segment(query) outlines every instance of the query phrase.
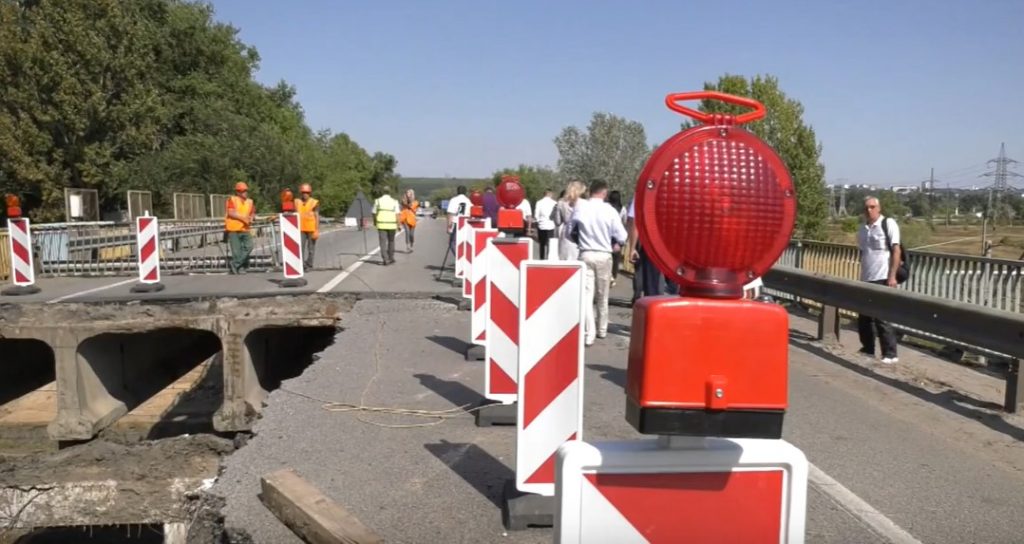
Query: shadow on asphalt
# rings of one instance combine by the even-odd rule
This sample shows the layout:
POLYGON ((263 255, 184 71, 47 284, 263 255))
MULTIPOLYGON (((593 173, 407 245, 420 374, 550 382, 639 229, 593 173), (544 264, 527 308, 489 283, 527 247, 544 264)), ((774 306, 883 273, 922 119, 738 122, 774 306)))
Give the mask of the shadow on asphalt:
POLYGON ((464 355, 467 349, 471 346, 463 340, 449 336, 442 336, 432 335, 425 337, 429 340, 440 346, 450 350, 460 355, 464 355))
POLYGON ((979 400, 950 389, 936 393, 897 379, 879 374, 872 370, 842 358, 808 341, 794 338, 791 331, 790 344, 828 361, 897 389, 962 416, 975 420, 989 428, 1020 441, 1024 441, 1024 429, 1014 426, 999 416, 982 410, 1001 410, 1002 406, 996 403, 979 400))
POLYGON ((502 493, 506 481, 515 478, 514 472, 503 463, 476 444, 454 443, 443 440, 439 443, 432 443, 424 444, 425 448, 464 480, 478 492, 499 508, 503 507, 502 493))
POLYGON ((441 379, 431 374, 414 374, 413 376, 419 380, 422 385, 433 391, 453 404, 457 406, 464 406, 468 404, 478 405, 483 399, 480 393, 460 382, 441 379))
POLYGON ((624 388, 626 383, 626 370, 624 369, 602 364, 586 364, 587 368, 600 372, 602 378, 612 383, 624 388))

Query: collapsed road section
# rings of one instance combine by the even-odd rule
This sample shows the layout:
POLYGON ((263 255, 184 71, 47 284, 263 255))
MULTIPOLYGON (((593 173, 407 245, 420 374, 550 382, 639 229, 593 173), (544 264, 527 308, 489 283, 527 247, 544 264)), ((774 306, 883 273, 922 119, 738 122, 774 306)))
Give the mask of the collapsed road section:
POLYGON ((56 415, 47 427, 48 437, 56 441, 88 440, 199 363, 211 359, 223 372, 223 399, 213 418, 213 428, 220 433, 249 430, 268 392, 288 369, 268 368, 271 360, 287 360, 287 354, 296 351, 306 329, 326 329, 332 332, 351 301, 343 298, 308 296, 301 299, 286 297, 220 300, 156 305, 134 303, 121 305, 102 304, 8 305, 0 307, 0 365, 13 382, 6 387, 5 399, 17 399, 37 389, 47 376, 54 376, 52 392, 56 399, 56 415), (53 374, 47 367, 52 360, 53 374))
POLYGON ((216 540, 219 509, 203 491, 218 477, 220 458, 234 450, 233 433, 251 430, 268 394, 286 380, 299 375, 330 342, 355 300, 344 297, 308 295, 145 304, 29 304, 0 306, 0 541, 59 542, 65 533, 107 531, 133 536, 123 541, 146 541, 146 534, 168 542, 196 541, 197 530, 216 540), (204 421, 199 427, 185 424, 193 416, 204 421))

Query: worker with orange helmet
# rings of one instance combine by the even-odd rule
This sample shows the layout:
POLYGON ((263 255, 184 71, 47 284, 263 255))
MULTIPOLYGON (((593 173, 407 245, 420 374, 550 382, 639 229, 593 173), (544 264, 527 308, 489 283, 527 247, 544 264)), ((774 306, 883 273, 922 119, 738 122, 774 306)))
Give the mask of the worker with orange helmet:
POLYGON ((319 214, 319 201, 311 196, 312 190, 310 183, 303 183, 300 187, 300 200, 296 202, 296 210, 299 214, 302 243, 302 252, 304 259, 304 270, 311 270, 313 266, 316 241, 319 236, 320 219, 319 214))
POLYGON ((235 195, 228 199, 226 205, 225 228, 231 254, 231 258, 229 262, 229 273, 234 274, 245 274, 248 269, 249 258, 254 246, 251 231, 251 226, 255 216, 255 206, 253 200, 248 197, 248 185, 244 182, 236 182, 235 187, 235 195))

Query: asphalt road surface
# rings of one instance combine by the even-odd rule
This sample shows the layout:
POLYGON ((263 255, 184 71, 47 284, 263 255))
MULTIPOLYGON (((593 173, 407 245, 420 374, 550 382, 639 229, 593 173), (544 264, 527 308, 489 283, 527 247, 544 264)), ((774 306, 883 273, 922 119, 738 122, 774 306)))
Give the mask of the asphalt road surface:
MULTIPOLYGON (((364 298, 345 319, 334 343, 302 374, 271 394, 249 444, 230 457, 214 491, 227 497, 227 525, 268 543, 300 542, 258 502, 259 476, 283 467, 293 468, 391 542, 551 542, 550 528, 505 533, 500 519, 501 491, 514 466, 514 429, 502 427, 477 428, 468 414, 425 427, 384 428, 432 421, 418 418, 328 410, 325 401, 342 401, 364 405, 436 410, 475 405, 482 397, 483 363, 463 360, 470 314, 457 309, 458 292, 451 282, 435 279, 446 248, 441 220, 420 222, 416 252, 408 253, 399 241, 396 265, 381 267, 373 232, 345 231, 336 232, 317 250, 339 261, 336 269, 310 271, 306 288, 279 288, 280 274, 165 276, 165 291, 147 296, 129 292, 135 278, 40 279, 41 293, 30 297, 0 297, 0 302, 120 301, 321 292, 354 293, 364 298)), ((785 424, 785 438, 803 450, 813 465, 807 512, 807 540, 812 543, 931 542, 1023 543, 1024 483, 1024 417, 1001 414, 1002 380, 903 346, 897 367, 885 367, 856 354, 855 334, 846 331, 843 346, 825 347, 807 337, 815 325, 803 315, 792 314, 790 340, 790 405, 785 424)), ((623 386, 630 320, 629 308, 615 307, 611 335, 586 352, 584 440, 639 438, 623 418, 623 386)), ((629 298, 624 277, 613 296, 629 298)))
MULTIPOLYGON (((505 480, 514 476, 514 429, 502 427, 477 428, 469 415, 422 427, 406 427, 434 421, 394 415, 332 411, 324 403, 334 400, 362 405, 434 410, 473 406, 481 400, 483 363, 463 360, 470 314, 438 299, 364 299, 346 319, 335 341, 305 373, 272 393, 250 443, 231 457, 214 491, 227 497, 227 526, 246 531, 259 542, 299 542, 257 500, 259 476, 283 467, 293 468, 391 542, 551 542, 551 529, 505 532, 501 522, 501 493, 505 480)), ((799 314, 791 318, 790 406, 785 425, 785 438, 803 450, 813 465, 807 512, 808 543, 936 542, 1024 542, 1019 520, 1024 508, 1024 421, 998 413, 1000 380, 904 347, 899 368, 884 367, 855 354, 854 335, 846 333, 846 345, 826 349, 806 337, 815 324, 799 314)), ((628 308, 614 308, 611 335, 586 352, 584 440, 640 438, 623 418, 625 369, 630 319, 628 308)), ((339 290, 418 293, 432 282, 436 293, 450 293, 449 284, 434 281, 430 266, 442 256, 443 236, 426 234, 417 249, 433 247, 434 260, 403 254, 395 267, 363 266, 340 283, 339 290)), ((616 289, 617 296, 626 297, 625 278, 616 289)))

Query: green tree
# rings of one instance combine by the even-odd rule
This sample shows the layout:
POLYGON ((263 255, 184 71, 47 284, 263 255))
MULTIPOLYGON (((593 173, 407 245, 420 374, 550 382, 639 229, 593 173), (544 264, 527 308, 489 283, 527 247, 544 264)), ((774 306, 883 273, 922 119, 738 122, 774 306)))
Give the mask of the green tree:
MULTIPOLYGON (((704 86, 705 90, 713 90, 757 100, 765 106, 767 113, 763 119, 743 125, 773 148, 781 157, 789 170, 794 183, 797 196, 797 216, 794 236, 812 239, 825 239, 827 234, 828 212, 828 198, 824 179, 825 169, 820 160, 821 147, 812 128, 803 121, 803 106, 797 100, 787 97, 780 88, 777 79, 770 75, 748 78, 738 75, 725 74, 716 82, 707 82, 704 86)), ((703 112, 735 115, 748 111, 746 107, 729 104, 716 100, 703 100, 698 109, 703 112)), ((684 121, 682 129, 689 128, 693 123, 684 121)))
POLYGON ((595 112, 587 128, 582 130, 574 126, 565 127, 554 140, 559 153, 558 168, 559 174, 566 179, 577 179, 586 183, 599 178, 607 182, 612 190, 620 190, 626 198, 632 195, 636 180, 651 151, 647 143, 644 127, 641 123, 607 113, 595 112))

